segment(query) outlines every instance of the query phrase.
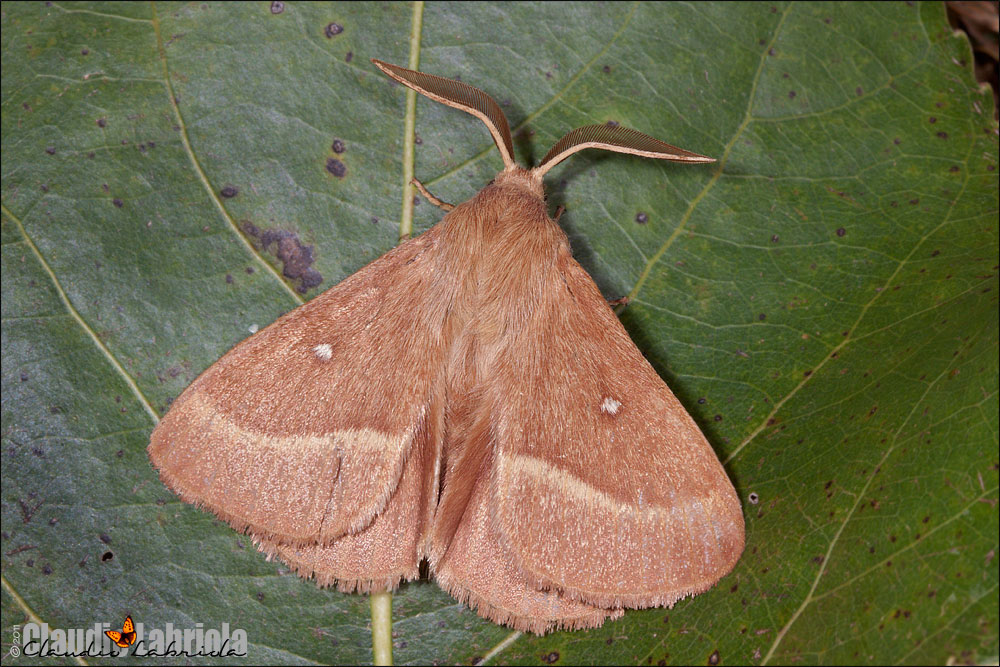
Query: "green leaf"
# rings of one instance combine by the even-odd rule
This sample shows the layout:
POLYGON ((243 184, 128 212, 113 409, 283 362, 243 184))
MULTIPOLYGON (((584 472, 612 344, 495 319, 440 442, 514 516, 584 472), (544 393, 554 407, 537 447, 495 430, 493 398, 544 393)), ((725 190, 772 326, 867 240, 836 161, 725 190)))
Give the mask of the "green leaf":
MULTIPOLYGON (((421 70, 473 83, 503 103, 521 160, 535 162, 566 130, 611 119, 720 162, 689 167, 588 150, 553 170, 547 186, 578 257, 609 297, 633 296, 622 318, 638 345, 702 426, 736 484, 747 516, 747 548, 736 569, 711 591, 667 609, 633 611, 598 630, 521 637, 481 619, 426 580, 405 584, 393 598, 397 663, 467 663, 488 654, 492 663, 926 663, 995 661, 998 654, 998 331, 997 132, 991 96, 974 85, 969 44, 949 29, 941 4, 434 4, 426 6, 418 39, 421 70)), ((154 421, 185 386, 234 344, 393 247, 400 225, 405 94, 369 64, 371 56, 407 66, 415 8, 407 4, 210 3, 84 4, 5 2, 2 13, 2 538, 4 662, 16 627, 34 618, 58 629, 120 623, 127 612, 148 628, 232 625, 249 633, 248 663, 370 662, 368 597, 318 589, 258 555, 247 538, 165 490, 144 453, 154 421), (259 240, 278 235, 293 252, 282 260, 259 240)), ((415 174, 446 202, 467 199, 502 166, 487 132, 476 119, 422 98, 417 103, 415 174)), ((440 212, 422 201, 414 210, 417 233, 439 220, 440 212)))

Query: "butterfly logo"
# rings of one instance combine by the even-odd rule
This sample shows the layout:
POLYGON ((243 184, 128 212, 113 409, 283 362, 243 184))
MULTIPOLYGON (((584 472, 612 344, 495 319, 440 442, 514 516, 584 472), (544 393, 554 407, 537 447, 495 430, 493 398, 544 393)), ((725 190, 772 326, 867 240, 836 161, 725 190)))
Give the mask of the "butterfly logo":
POLYGON ((122 648, 127 648, 136 642, 136 634, 133 621, 130 615, 127 615, 121 631, 106 630, 105 633, 116 645, 122 648))

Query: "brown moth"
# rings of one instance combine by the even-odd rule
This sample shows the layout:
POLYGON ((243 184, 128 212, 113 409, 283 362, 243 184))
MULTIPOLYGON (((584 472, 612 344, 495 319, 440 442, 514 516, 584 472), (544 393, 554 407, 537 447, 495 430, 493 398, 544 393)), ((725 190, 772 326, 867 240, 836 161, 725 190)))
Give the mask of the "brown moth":
POLYGON ((530 171, 515 164, 507 120, 494 99, 470 85, 374 61, 385 74, 436 101, 472 114, 485 122, 507 166, 471 200, 450 209, 438 225, 396 248, 240 344, 198 377, 176 401, 152 434, 149 455, 165 483, 185 500, 206 507, 303 575, 345 591, 381 591, 418 577, 423 558, 442 587, 488 619, 533 632, 598 626, 629 608, 657 607, 706 590, 733 568, 745 545, 741 504, 720 462, 692 419, 630 339, 593 281, 572 256, 566 235, 547 213, 542 176, 571 153, 590 147, 683 162, 713 161, 620 126, 596 125, 572 130, 530 171))

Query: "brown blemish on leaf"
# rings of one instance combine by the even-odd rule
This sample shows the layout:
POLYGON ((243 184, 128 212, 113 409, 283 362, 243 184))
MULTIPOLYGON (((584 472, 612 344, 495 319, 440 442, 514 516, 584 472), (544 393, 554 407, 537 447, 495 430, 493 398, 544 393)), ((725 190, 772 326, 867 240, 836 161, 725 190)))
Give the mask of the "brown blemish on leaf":
POLYGON ((638 212, 635 217, 635 221, 640 224, 645 224, 648 222, 648 218, 647 214, 643 212, 638 212))
POLYGON ((277 258, 283 265, 282 272, 285 277, 297 282, 297 291, 304 293, 322 283, 322 275, 311 266, 315 260, 313 253, 313 246, 303 245, 295 233, 285 230, 260 229, 248 221, 243 223, 243 230, 256 241, 256 245, 261 249, 275 254, 277 258))
POLYGON ((118 208, 122 208, 124 204, 122 200, 118 198, 114 198, 116 199, 113 199, 113 205, 118 208))
POLYGON ((346 148, 344 142, 340 139, 335 139, 333 142, 331 147, 334 153, 338 154, 342 154, 346 148))
POLYGON ((232 198, 236 196, 239 192, 237 188, 231 185, 226 185, 221 189, 220 194, 223 198, 232 198))
POLYGON ((102 562, 108 562, 114 559, 114 555, 111 551, 107 551, 102 554, 101 558, 102 562))
POLYGON ((279 0, 274 0, 270 6, 270 12, 275 15, 280 14, 284 11, 285 6, 283 2, 279 0))
POLYGON ((553 651, 541 656, 541 660, 549 664, 553 664, 559 660, 560 655, 557 651, 553 651))
POLYGON ((718 650, 715 650, 708 658, 707 664, 714 666, 719 664, 720 660, 720 655, 718 650))
POLYGON ((326 170, 334 176, 338 178, 343 178, 346 174, 347 169, 345 164, 339 160, 334 158, 328 158, 326 162, 326 170))
POLYGON ((324 30, 324 34, 328 39, 333 37, 342 33, 344 29, 343 26, 335 22, 330 22, 332 23, 327 24, 324 30))

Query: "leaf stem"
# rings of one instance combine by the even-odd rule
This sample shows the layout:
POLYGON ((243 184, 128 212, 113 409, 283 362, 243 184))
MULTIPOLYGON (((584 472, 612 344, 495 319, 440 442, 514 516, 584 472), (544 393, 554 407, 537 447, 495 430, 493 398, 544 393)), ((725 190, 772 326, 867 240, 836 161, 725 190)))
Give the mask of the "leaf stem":
POLYGON ((373 664, 383 666, 392 665, 392 591, 383 592, 374 592, 370 594, 373 659, 373 664))
MULTIPOLYGON (((412 89, 406 89, 406 110, 404 119, 403 168, 403 194, 402 211, 399 230, 399 241, 403 242, 412 236, 413 220, 413 202, 415 194, 412 182, 414 172, 415 119, 417 98, 417 92, 412 89)), ((408 68, 414 70, 419 69, 419 60, 424 2, 421 0, 413 3, 413 7, 408 68)))

